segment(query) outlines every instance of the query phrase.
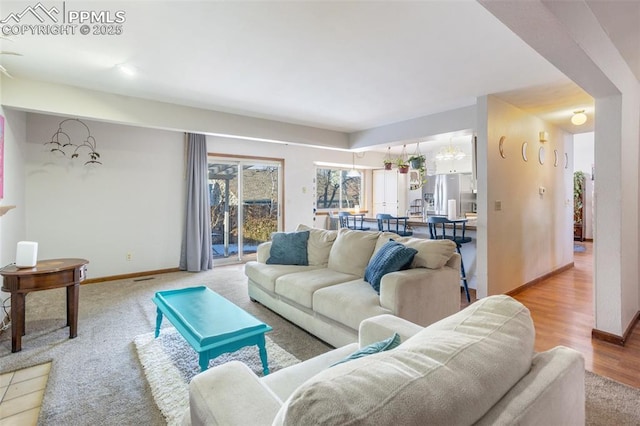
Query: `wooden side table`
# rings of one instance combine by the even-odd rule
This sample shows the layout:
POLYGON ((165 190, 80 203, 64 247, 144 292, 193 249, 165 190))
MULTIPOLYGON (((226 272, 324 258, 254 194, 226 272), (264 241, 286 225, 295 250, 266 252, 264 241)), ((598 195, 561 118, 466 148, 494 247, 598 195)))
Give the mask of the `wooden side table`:
POLYGON ((70 338, 75 338, 77 334, 79 287, 80 282, 85 280, 87 260, 74 258, 39 260, 34 268, 18 268, 14 265, 10 265, 4 268, 0 269, 0 273, 3 277, 2 291, 11 293, 12 352, 17 352, 21 350, 21 338, 25 333, 25 297, 28 292, 66 287, 67 324, 70 328, 70 338))

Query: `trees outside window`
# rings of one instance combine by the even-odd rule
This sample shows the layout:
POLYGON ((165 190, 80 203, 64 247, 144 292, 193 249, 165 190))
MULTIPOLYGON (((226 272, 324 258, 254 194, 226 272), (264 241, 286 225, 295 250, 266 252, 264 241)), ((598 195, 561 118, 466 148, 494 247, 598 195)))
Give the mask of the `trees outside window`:
POLYGON ((316 181, 317 195, 317 208, 321 210, 342 209, 351 209, 362 202, 362 176, 346 176, 350 170, 334 168, 318 168, 316 181))

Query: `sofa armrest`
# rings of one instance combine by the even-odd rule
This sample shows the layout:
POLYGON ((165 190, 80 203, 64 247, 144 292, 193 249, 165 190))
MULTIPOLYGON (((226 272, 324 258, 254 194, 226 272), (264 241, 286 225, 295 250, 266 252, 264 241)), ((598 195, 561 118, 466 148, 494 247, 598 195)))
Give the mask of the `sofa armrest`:
POLYGON ((270 250, 272 242, 271 241, 267 241, 258 245, 257 249, 257 253, 256 260, 261 263, 266 263, 266 262, 270 256, 270 250))
POLYGON ((547 351, 534 355, 531 370, 499 401, 484 415, 476 425, 512 424, 524 425, 585 425, 585 379, 584 360, 582 354, 575 350, 565 347, 559 346, 547 351))
POLYGON ((401 338, 401 342, 403 342, 423 329, 423 327, 393 315, 385 314, 369 318, 361 322, 359 329, 359 347, 361 348, 373 343, 383 340, 390 337, 395 333, 399 334, 401 338))
POLYGON ((195 426, 226 425, 270 425, 275 417, 282 404, 281 400, 243 363, 238 361, 232 361, 221 365, 214 367, 195 376, 190 383, 189 388, 190 412, 191 424, 195 426))
MULTIPOLYGON (((422 326, 427 326, 439 320, 458 312, 460 308, 460 270, 447 266, 437 269, 415 268, 386 274, 382 277, 380 291, 380 303, 382 307, 390 310, 392 314, 403 318, 422 326)), ((458 260, 459 266, 459 256, 456 252, 454 261, 458 260)))
POLYGON ((445 264, 445 266, 459 270, 460 270, 461 266, 461 258, 460 254, 456 253, 454 253, 445 264))

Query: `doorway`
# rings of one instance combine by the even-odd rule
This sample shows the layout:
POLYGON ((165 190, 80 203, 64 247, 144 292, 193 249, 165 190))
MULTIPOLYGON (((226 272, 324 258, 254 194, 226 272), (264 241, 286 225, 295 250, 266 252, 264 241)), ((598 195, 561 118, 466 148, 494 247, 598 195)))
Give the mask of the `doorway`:
POLYGON ((217 156, 209 156, 208 169, 208 177, 211 211, 212 254, 215 264, 247 261, 254 258, 259 244, 269 240, 272 233, 282 229, 280 205, 281 207, 282 161, 256 158, 236 158, 217 156))

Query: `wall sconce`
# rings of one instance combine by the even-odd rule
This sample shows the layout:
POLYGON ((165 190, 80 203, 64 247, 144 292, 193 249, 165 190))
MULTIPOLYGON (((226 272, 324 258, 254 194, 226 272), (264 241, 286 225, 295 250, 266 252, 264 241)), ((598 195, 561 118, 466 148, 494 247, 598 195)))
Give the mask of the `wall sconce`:
POLYGON ((574 111, 574 115, 571 118, 571 123, 577 126, 584 124, 587 120, 587 117, 585 113, 585 110, 577 110, 579 111, 574 111))
POLYGON ((66 156, 67 150, 71 151, 71 158, 78 158, 80 149, 82 148, 88 151, 89 160, 84 163, 85 165, 90 164, 103 164, 99 161, 100 155, 96 150, 97 146, 95 138, 91 134, 89 127, 82 121, 78 119, 65 119, 59 123, 58 130, 52 136, 51 141, 45 143, 45 145, 51 145, 50 152, 59 152, 66 156), (86 136, 82 136, 83 140, 79 143, 73 143, 70 135, 72 128, 68 127, 70 123, 75 123, 79 124, 81 133, 86 132, 86 136))
POLYGON ((549 134, 547 133, 549 132, 542 131, 540 132, 539 133, 539 140, 540 142, 544 142, 548 141, 549 134))

